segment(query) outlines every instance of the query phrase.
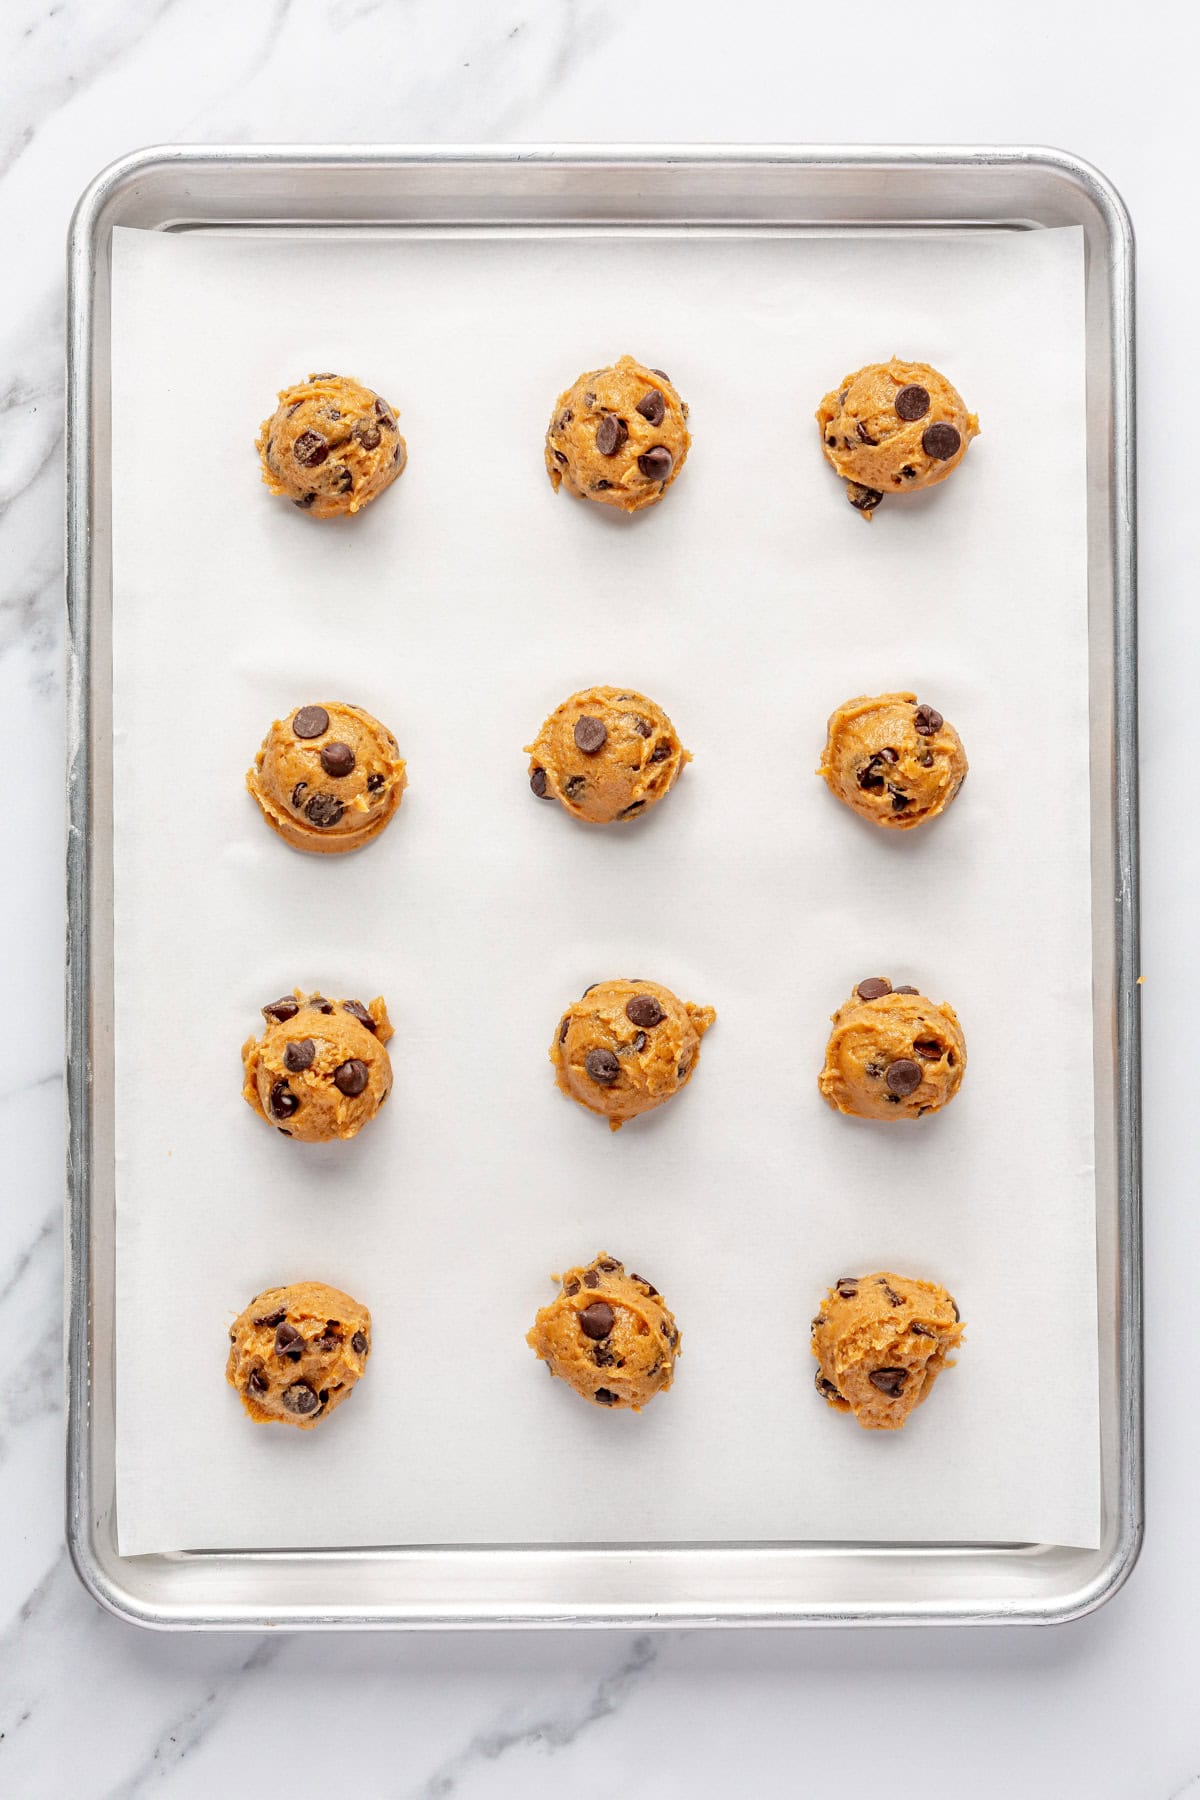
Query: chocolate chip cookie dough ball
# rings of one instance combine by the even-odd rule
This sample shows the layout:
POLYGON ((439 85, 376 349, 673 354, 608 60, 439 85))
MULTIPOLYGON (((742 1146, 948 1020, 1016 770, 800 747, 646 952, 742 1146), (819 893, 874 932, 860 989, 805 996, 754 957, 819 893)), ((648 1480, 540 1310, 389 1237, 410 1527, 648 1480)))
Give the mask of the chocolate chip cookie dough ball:
POLYGON ((846 482, 849 503, 868 517, 887 494, 910 492, 943 482, 964 457, 968 444, 979 432, 978 420, 949 381, 931 366, 894 359, 888 362, 868 365, 843 380, 839 388, 825 395, 816 414, 826 460, 846 482))
POLYGON ((393 1034, 384 1001, 377 997, 366 1008, 357 1000, 336 1001, 297 989, 262 1008, 266 1026, 260 1038, 249 1038, 243 1046, 244 1098, 259 1115, 284 1135, 311 1143, 352 1138, 378 1111, 392 1087, 392 1071, 385 1045, 393 1034))
POLYGON ((956 796, 969 768, 960 738, 935 707, 917 701, 913 692, 899 692, 849 700, 832 713, 819 772, 834 795, 853 811, 876 825, 899 830, 911 829, 942 813, 956 796))
POLYGON ((344 1292, 319 1282, 302 1282, 261 1292, 247 1307, 231 1327, 226 1379, 237 1389, 246 1411, 257 1422, 278 1422, 309 1430, 349 1397, 364 1372, 370 1351, 371 1319, 367 1309, 344 1292))
POLYGON ((397 480, 406 463, 406 444, 398 430, 396 409, 371 390, 353 380, 333 374, 320 374, 280 391, 277 411, 263 423, 257 441, 263 480, 273 494, 287 497, 316 519, 355 514, 397 480))
POLYGON ((526 1341, 554 1375, 566 1381, 582 1398, 603 1407, 638 1411, 671 1385, 681 1338, 676 1323, 657 1289, 640 1275, 626 1273, 621 1262, 602 1254, 589 1265, 570 1269, 561 1278, 560 1292, 553 1302, 540 1309, 526 1341))
POLYGON ((666 714, 655 703, 637 692, 600 685, 572 695, 545 721, 534 743, 525 747, 531 759, 529 777, 532 793, 539 798, 554 798, 576 818, 601 825, 639 817, 666 796, 691 758, 666 714))
POLYGON ((575 496, 633 513, 657 503, 682 469, 691 442, 686 422, 688 409, 667 376, 625 354, 613 366, 584 373, 557 400, 546 437, 545 462, 554 489, 562 485, 575 496))
POLYGON ((294 849, 336 854, 358 848, 380 834, 398 808, 407 783, 406 766, 391 732, 365 710, 341 702, 303 705, 286 719, 274 721, 245 781, 271 827, 294 849))
POLYGON ((559 1020, 550 1051, 558 1088, 585 1108, 606 1117, 614 1132, 630 1119, 665 1104, 690 1081, 699 1059, 700 1040, 717 1018, 714 1009, 680 1001, 668 988, 654 982, 619 979, 595 983, 559 1020))
POLYGON ((953 1364, 952 1354, 963 1334, 958 1307, 946 1290, 932 1282, 885 1272, 859 1277, 842 1277, 828 1292, 812 1325, 812 1350, 819 1363, 815 1388, 835 1411, 852 1411, 860 1427, 873 1430, 900 1430, 911 1412, 927 1398, 940 1371, 953 1364))
POLYGON ((965 1041, 955 1013, 947 1003, 936 1004, 911 987, 894 988, 884 977, 871 977, 860 982, 848 1000, 836 1011, 818 1087, 831 1106, 847 1115, 882 1120, 914 1119, 944 1107, 958 1093, 967 1061, 965 1041))

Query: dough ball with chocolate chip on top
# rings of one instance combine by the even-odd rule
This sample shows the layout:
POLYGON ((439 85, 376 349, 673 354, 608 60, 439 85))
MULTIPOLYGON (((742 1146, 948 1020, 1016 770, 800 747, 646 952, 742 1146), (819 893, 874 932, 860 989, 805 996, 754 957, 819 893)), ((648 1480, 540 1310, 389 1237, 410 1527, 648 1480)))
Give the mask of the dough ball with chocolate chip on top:
POLYGON ((948 379, 930 365, 892 359, 885 363, 870 364, 850 375, 824 397, 816 413, 826 459, 847 484, 847 500, 868 518, 887 495, 909 493, 943 482, 960 463, 971 440, 980 433, 978 420, 948 379))
POLYGON ((262 425, 257 441, 263 480, 273 495, 284 496, 315 519, 353 515, 388 488, 404 470, 407 446, 397 427, 397 409, 373 391, 351 379, 334 374, 314 374, 306 381, 280 391, 276 410, 262 425))
POLYGON ((406 766, 392 733, 363 708, 333 701, 301 706, 286 718, 274 721, 246 777, 246 784, 273 830, 295 849, 337 854, 356 849, 378 837, 398 809, 407 783, 406 766))
POLYGON ((681 1338, 675 1320, 657 1289, 639 1274, 626 1272, 621 1262, 602 1253, 588 1265, 569 1269, 560 1279, 559 1296, 539 1311, 526 1341, 550 1370, 588 1401, 603 1408, 640 1410, 658 1394, 671 1386, 681 1338))
POLYGON ((943 813, 956 796, 968 772, 967 758, 957 732, 934 706, 919 702, 913 692, 901 692, 857 697, 838 707, 829 719, 826 743, 818 773, 840 801, 861 817, 888 829, 909 830, 943 813))
POLYGON ((230 1345, 226 1373, 251 1418, 260 1423, 282 1423, 309 1430, 349 1397, 365 1370, 371 1347, 371 1317, 367 1308, 342 1291, 319 1282, 302 1282, 267 1290, 256 1297, 237 1318, 229 1331, 230 1345))
POLYGON ((812 1324, 812 1352, 817 1359, 816 1390, 834 1410, 852 1412, 860 1427, 872 1430, 901 1429, 911 1412, 927 1398, 940 1372, 954 1362, 952 1354, 964 1332, 956 1302, 939 1284, 887 1272, 841 1277, 828 1291, 812 1324))
POLYGON ((392 1087, 392 1072, 386 1044, 393 1034, 383 999, 376 997, 367 1007, 357 1000, 337 1000, 296 990, 261 1008, 266 1024, 261 1037, 248 1039, 243 1047, 244 1097, 258 1115, 286 1136, 312 1143, 352 1138, 380 1110, 392 1087))
POLYGON ((530 757, 529 782, 535 798, 556 798, 566 811, 584 822, 603 824, 626 821, 642 816, 666 796, 691 758, 666 713, 654 702, 636 691, 600 685, 573 694, 551 714, 526 752, 530 757))
POLYGON ((665 373, 625 355, 612 366, 584 373, 558 397, 546 435, 545 463, 553 488, 565 487, 572 495, 632 513, 656 504, 681 472, 691 441, 687 425, 688 408, 665 373))
POLYGON ((935 1003, 910 986, 893 987, 884 976, 862 979, 846 1002, 835 1013, 818 1087, 830 1105, 841 1113, 862 1118, 887 1120, 914 1119, 948 1105, 960 1088, 967 1061, 965 1041, 956 1014, 947 1003, 935 1003))
POLYGON ((672 1099, 691 1079, 699 1059, 701 1038, 716 1020, 715 1009, 681 1001, 667 988, 654 982, 619 979, 596 983, 560 1017, 549 1052, 559 1089, 582 1106, 606 1118, 612 1130, 672 1099))

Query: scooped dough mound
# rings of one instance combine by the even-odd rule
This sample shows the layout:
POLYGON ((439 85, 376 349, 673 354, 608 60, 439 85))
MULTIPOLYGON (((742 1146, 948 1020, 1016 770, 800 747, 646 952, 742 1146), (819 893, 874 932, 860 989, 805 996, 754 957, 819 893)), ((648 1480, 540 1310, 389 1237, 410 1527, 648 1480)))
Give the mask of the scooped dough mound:
POLYGON ((553 1375, 564 1380, 585 1399, 604 1408, 641 1410, 656 1394, 670 1388, 681 1338, 674 1319, 657 1289, 637 1273, 627 1274, 620 1262, 602 1253, 588 1265, 569 1269, 562 1277, 557 1299, 539 1310, 526 1340, 553 1375))
POLYGON ((405 761, 399 756, 395 736, 367 711, 344 703, 331 701, 301 706, 286 718, 273 722, 245 782, 272 828, 293 848, 325 853, 339 853, 359 848, 380 834, 398 809, 407 782, 405 761))
POLYGON ((835 1014, 818 1087, 830 1105, 844 1114, 889 1121, 913 1119, 945 1107, 959 1090, 967 1061, 965 1041, 954 1010, 947 1003, 936 1004, 910 986, 894 989, 883 976, 864 979, 835 1014))
POLYGON ((631 1119, 670 1101, 691 1080, 699 1059, 701 1038, 717 1018, 714 1009, 680 1001, 668 988, 654 982, 618 979, 596 983, 559 1019, 550 1051, 559 1089, 582 1106, 607 1118, 614 1132, 631 1119))
POLYGON ((365 1369, 370 1350, 371 1320, 368 1310, 346 1293, 319 1282, 302 1282, 261 1292, 231 1326, 226 1375, 252 1419, 259 1423, 278 1422, 310 1430, 349 1397, 365 1369))
POLYGON ((835 710, 828 723, 827 740, 818 772, 836 797, 863 818, 889 829, 909 830, 939 815, 952 803, 969 769, 959 735, 936 708, 918 701, 911 691, 851 699, 835 710))
POLYGON ((625 354, 613 366, 584 373, 558 397, 546 436, 545 462, 554 489, 562 485, 575 496, 631 512, 655 505, 681 472, 691 441, 686 422, 688 408, 667 376, 625 354))
POLYGON ((545 722, 535 742, 525 748, 530 757, 529 784, 536 798, 554 798, 576 818, 600 825, 640 817, 665 797, 691 758, 664 711, 645 696, 632 690, 600 686, 582 690, 563 702, 545 722))
POLYGON ((377 1113, 392 1088, 392 1070, 385 1045, 393 1034, 383 999, 376 997, 366 1008, 357 1000, 337 1001, 297 989, 262 1008, 266 1025, 261 1037, 248 1039, 243 1047, 244 1098, 260 1116, 286 1136, 312 1143, 351 1138, 377 1113))
POLYGON ((277 410, 262 425, 257 441, 263 480, 273 494, 283 496, 317 519, 355 514, 392 484, 404 470, 407 446, 397 427, 397 410, 377 394, 352 379, 333 374, 319 374, 279 392, 277 410))
POLYGON ((813 1322, 812 1349, 817 1360, 816 1389, 834 1410, 852 1411, 860 1427, 873 1430, 897 1430, 928 1396, 939 1373, 953 1363, 952 1354, 964 1332, 957 1306, 945 1289, 935 1283, 887 1272, 841 1278, 829 1289, 813 1322))
POLYGON ((826 459, 847 484, 847 499, 868 518, 886 495, 916 491, 942 482, 959 465, 980 425, 949 380, 928 364, 893 360, 869 365, 848 376, 823 399, 816 413, 826 459))

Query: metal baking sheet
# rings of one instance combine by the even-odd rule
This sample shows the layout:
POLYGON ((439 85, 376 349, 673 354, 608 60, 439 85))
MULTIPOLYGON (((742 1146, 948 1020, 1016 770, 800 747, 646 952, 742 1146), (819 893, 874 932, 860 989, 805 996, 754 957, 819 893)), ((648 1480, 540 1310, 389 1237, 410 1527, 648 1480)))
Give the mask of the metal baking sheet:
POLYGON ((770 151, 145 152, 102 175, 81 204, 72 236, 69 581, 74 657, 71 816, 71 1544, 82 1575, 103 1600, 128 1616, 156 1625, 802 1622, 1064 1618, 1113 1592, 1132 1563, 1140 1533, 1136 1113, 1131 371, 1131 243, 1121 204, 1097 175, 1059 153, 1014 151, 770 151), (108 504, 109 248, 114 224, 150 229, 222 227, 566 228, 945 229, 1081 225, 1085 238, 1094 911, 1095 1087, 1104 1529, 1101 1550, 834 1544, 406 1549, 120 1557, 113 1527, 113 1164, 110 556, 108 504))

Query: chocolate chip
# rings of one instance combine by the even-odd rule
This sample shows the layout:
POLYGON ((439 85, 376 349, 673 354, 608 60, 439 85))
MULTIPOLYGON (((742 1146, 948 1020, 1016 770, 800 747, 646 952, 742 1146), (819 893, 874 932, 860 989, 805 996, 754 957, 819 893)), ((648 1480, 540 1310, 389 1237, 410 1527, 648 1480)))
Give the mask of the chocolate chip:
POLYGON ((547 777, 545 768, 539 766, 532 771, 530 777, 530 787, 535 796, 541 798, 546 796, 547 790, 547 777))
POLYGON ((592 484, 592 491, 602 491, 610 489, 614 485, 606 479, 601 479, 592 484))
POLYGON ((612 1086, 618 1078, 620 1071, 618 1059, 613 1052, 605 1048, 594 1048, 588 1052, 585 1061, 586 1072, 593 1081, 602 1086, 612 1086))
POLYGON ((299 1109, 299 1099, 281 1079, 273 1085, 270 1093, 269 1108, 273 1116, 278 1119, 285 1119, 294 1115, 299 1109))
POLYGON ((296 737, 307 740, 314 739, 322 735, 329 729, 330 719, 326 709, 318 705, 309 705, 301 708, 293 717, 292 728, 296 737))
POLYGON ((907 985, 898 986, 894 991, 898 994, 915 996, 919 994, 919 990, 915 987, 907 985))
POLYGON ((925 1039, 914 1042, 913 1046, 914 1052, 923 1059, 933 1061, 939 1060, 942 1054, 942 1046, 938 1041, 931 1039, 925 1039))
POLYGON ((294 809, 301 810, 304 795, 308 792, 308 782, 301 781, 296 783, 291 794, 291 803, 294 809))
POLYGON ((381 441, 381 434, 378 424, 369 421, 358 423, 355 428, 354 435, 362 448, 368 452, 378 448, 381 441))
POLYGON ((328 372, 311 375, 309 379, 311 382, 334 380, 340 379, 335 373, 328 372))
POLYGON ((916 468, 911 465, 906 465, 901 468, 900 474, 903 479, 915 479, 917 472, 916 468))
POLYGON ((374 413, 385 429, 392 430, 396 429, 395 420, 386 403, 377 396, 374 403, 374 413))
POLYGON ((856 425, 856 431, 859 439, 865 444, 875 448, 878 444, 879 440, 870 435, 863 423, 860 420, 856 425))
POLYGON ((856 990, 859 999, 865 1002, 869 1002, 886 995, 892 992, 891 984, 886 978, 878 977, 872 977, 864 980, 859 983, 856 990))
POLYGON ((638 800, 621 809, 616 816, 617 820, 621 820, 626 819, 635 815, 644 809, 646 802, 642 800, 638 800))
POLYGON ((643 1277, 638 1274, 631 1272, 630 1276, 630 1280, 640 1283, 645 1290, 647 1297, 658 1297, 658 1290, 648 1281, 643 1277))
POLYGON ((300 408, 303 403, 301 399, 290 405, 285 416, 290 417, 294 415, 300 408))
POLYGON ((873 1386, 888 1397, 899 1397, 903 1392, 908 1379, 909 1371, 903 1368, 894 1367, 878 1369, 870 1372, 869 1379, 873 1386))
POLYGON ((566 466, 568 462, 568 458, 563 452, 554 447, 553 454, 560 465, 566 466))
POLYGON ((368 1341, 363 1331, 356 1331, 351 1338, 351 1347, 354 1352, 361 1356, 366 1354, 368 1350, 368 1341))
POLYGON ((326 828, 335 825, 341 820, 344 810, 343 802, 335 795, 316 791, 307 800, 304 807, 304 814, 311 823, 321 828, 326 828))
POLYGON ((311 491, 293 500, 293 504, 301 509, 310 509, 317 499, 317 495, 315 491, 311 491))
POLYGON ((903 810, 910 804, 910 796, 889 782, 888 791, 891 797, 891 804, 893 812, 903 810))
POLYGON ((920 1085, 923 1078, 919 1065, 910 1058, 900 1058, 889 1066, 885 1080, 890 1093, 898 1097, 904 1097, 914 1092, 920 1085))
POLYGON ((673 752, 673 745, 669 739, 660 739, 655 746, 650 758, 651 763, 660 763, 668 759, 673 752))
POLYGON ((556 430, 561 431, 573 420, 574 416, 572 409, 565 409, 560 416, 556 426, 556 430))
POLYGON ((591 1354, 594 1364, 598 1367, 610 1367, 617 1364, 617 1359, 613 1351, 597 1343, 592 1346, 591 1354))
POLYGON ((935 1339, 937 1334, 921 1323, 917 1322, 912 1322, 909 1327, 910 1332, 914 1335, 935 1339))
POLYGON ((662 1022, 666 1015, 665 1010, 653 995, 639 994, 630 998, 625 1007, 626 1016, 634 1025, 647 1030, 652 1029, 662 1022))
POLYGON ((566 1297, 572 1297, 580 1291, 580 1282, 574 1279, 570 1279, 563 1284, 563 1292, 566 1297))
POLYGON ((383 774, 378 772, 373 772, 368 776, 366 785, 369 792, 376 793, 380 791, 383 787, 385 782, 385 778, 383 774))
POLYGON ((271 1021, 281 1023, 285 1022, 296 1016, 299 1010, 299 1004, 293 996, 284 996, 279 999, 265 1006, 261 1010, 264 1016, 271 1021))
POLYGON ((814 1379, 817 1390, 823 1397, 841 1399, 841 1395, 835 1384, 823 1375, 819 1368, 814 1379))
POLYGON ((954 456, 960 448, 961 436, 956 427, 946 422, 938 422, 927 427, 922 438, 922 445, 927 455, 937 460, 947 460, 954 456))
POLYGON ((567 798, 575 800, 583 793, 587 786, 586 778, 581 775, 577 775, 569 778, 565 784, 564 791, 567 798))
POLYGON ((584 1271, 583 1278, 583 1285, 589 1289, 595 1289, 599 1284, 599 1275, 592 1269, 584 1271))
POLYGON ((318 466, 325 462, 329 454, 329 446, 322 435, 310 429, 300 433, 293 444, 293 454, 296 461, 306 469, 318 466))
POLYGON ((351 492, 354 486, 352 473, 347 465, 343 464, 338 466, 335 472, 337 480, 336 491, 342 494, 351 492))
POLYGON ((321 1404, 317 1394, 308 1383, 301 1381, 292 1384, 281 1394, 281 1402, 285 1410, 299 1416, 307 1416, 318 1410, 321 1404))
POLYGON ((621 1264, 615 1260, 610 1258, 598 1259, 595 1266, 602 1272, 613 1273, 621 1269, 621 1264))
POLYGON ((879 1283, 885 1288, 885 1296, 891 1306, 898 1306, 904 1305, 904 1297, 895 1292, 885 1278, 881 1277, 879 1283))
POLYGON ((651 723, 643 718, 635 716, 632 720, 633 727, 639 736, 647 739, 653 734, 653 727, 651 723))
POLYGON ((350 1000, 342 1003, 342 1009, 361 1024, 374 1035, 377 1031, 376 1022, 368 1010, 358 1000, 350 1000))
POLYGON ((867 513, 872 512, 881 502, 884 496, 881 492, 863 484, 847 481, 846 492, 847 501, 857 510, 867 513))
POLYGON ((354 750, 347 744, 340 741, 333 741, 321 747, 320 758, 322 767, 329 776, 336 778, 344 778, 354 770, 356 760, 354 750))
POLYGON ((948 1296, 954 1315, 955 1322, 960 1322, 961 1316, 957 1303, 952 1298, 948 1296))
POLYGON ((334 1010, 333 1005, 319 994, 314 993, 309 997, 308 1006, 324 1015, 331 1015, 334 1010))
POLYGON ((651 366, 651 372, 659 375, 664 380, 670 382, 671 379, 663 369, 651 366))
POLYGON ((368 1082, 368 1069, 365 1062, 357 1058, 351 1058, 338 1065, 333 1074, 334 1084, 341 1093, 347 1097, 356 1097, 364 1091, 368 1082))
POLYGON ((611 1333, 615 1320, 615 1314, 611 1305, 603 1301, 594 1301, 579 1312, 578 1317, 580 1327, 585 1336, 592 1340, 597 1341, 604 1339, 611 1333))
POLYGON ((652 480, 665 481, 673 469, 674 457, 666 446, 658 445, 638 456, 638 468, 645 477, 652 480))
POLYGON ((315 1057, 315 1045, 312 1039, 307 1038, 287 1043, 283 1059, 285 1068, 290 1072, 301 1072, 310 1067, 315 1057))
POLYGON ((570 1026, 571 1020, 571 1015, 567 1014, 562 1020, 559 1031, 558 1040, 560 1045, 564 1042, 570 1026))
POLYGON ((651 389, 637 403, 636 410, 651 426, 656 427, 662 423, 665 415, 665 399, 659 390, 651 389))
POLYGON ((280 1307, 269 1315, 265 1315, 254 1318, 253 1322, 255 1326, 273 1328, 286 1318, 286 1308, 280 1307))
POLYGON ((611 413, 606 413, 602 419, 596 433, 596 447, 598 452, 605 457, 613 457, 628 437, 628 429, 623 420, 611 413))
POLYGON ((646 1034, 640 1030, 636 1035, 633 1046, 635 1053, 639 1054, 644 1050, 647 1040, 646 1034))
POLYGON ((607 741, 607 729, 601 720, 590 716, 583 716, 576 722, 573 735, 576 746, 584 753, 589 755, 597 753, 607 741))
POLYGON ((606 1388, 601 1387, 596 1390, 595 1395, 596 1401, 604 1405, 616 1405, 618 1398, 617 1394, 606 1388))
POLYGON ((920 735, 929 737, 941 730, 944 724, 944 718, 935 708, 923 703, 917 707, 914 716, 914 727, 920 735))
POLYGON ((268 1392, 269 1386, 268 1380, 260 1369, 255 1369, 250 1372, 247 1383, 248 1392, 255 1397, 260 1397, 268 1392))
POLYGON ((840 1298, 847 1300, 857 1297, 859 1277, 840 1277, 835 1284, 836 1290, 840 1298))
POLYGON ((926 388, 918 384, 909 384, 899 389, 894 398, 894 407, 899 418, 906 422, 913 422, 926 415, 930 407, 930 396, 926 388))
POLYGON ((274 1351, 276 1355, 289 1357, 293 1360, 297 1360, 304 1350, 304 1339, 302 1334, 296 1327, 285 1320, 276 1329, 274 1340, 274 1351))

